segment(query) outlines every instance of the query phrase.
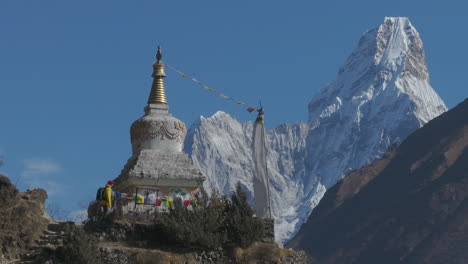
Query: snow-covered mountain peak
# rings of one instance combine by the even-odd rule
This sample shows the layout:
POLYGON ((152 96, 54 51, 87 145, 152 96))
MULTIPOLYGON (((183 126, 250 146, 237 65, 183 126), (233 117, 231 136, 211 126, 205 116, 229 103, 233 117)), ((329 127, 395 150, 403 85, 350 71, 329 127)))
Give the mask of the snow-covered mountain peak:
MULTIPOLYGON (((362 35, 357 46, 338 72, 335 80, 314 96, 309 104, 309 122, 290 125, 282 125, 274 129, 266 129, 267 167, 271 185, 272 208, 275 219, 276 239, 284 242, 294 234, 320 200, 325 191, 350 171, 361 167, 380 157, 390 146, 400 143, 406 136, 446 110, 445 105, 429 84, 429 79, 422 42, 418 33, 407 18, 389 18, 384 19, 384 23, 362 35)), ((237 182, 241 182, 251 195, 253 171, 251 144, 253 122, 240 123, 228 114, 220 111, 208 118, 202 118, 190 128, 186 141, 186 152, 190 154, 194 162, 207 176, 205 187, 219 190, 228 195, 237 182)))
POLYGON ((210 117, 204 117, 202 114, 200 117, 198 121, 198 122, 203 121, 209 120, 210 121, 217 119, 222 119, 226 117, 231 118, 232 118, 229 114, 223 111, 217 111, 210 117))
POLYGON ((379 71, 389 71, 394 72, 405 71, 412 74, 419 79, 428 79, 428 74, 422 42, 417 31, 407 17, 386 17, 381 25, 364 33, 360 39, 357 46, 353 51, 351 55, 340 69, 338 76, 347 80, 353 77, 360 77, 364 74, 379 71))
POLYGON ((211 118, 219 118, 228 117, 232 117, 229 114, 223 111, 218 111, 214 114, 213 114, 211 118))
POLYGON ((426 64, 422 41, 417 31, 407 17, 386 17, 383 24, 378 27, 376 38, 376 45, 375 64, 385 69, 396 71, 400 70, 417 78, 423 80, 428 80, 429 76, 426 64))
POLYGON ((394 23, 398 21, 401 23, 406 23, 406 24, 410 23, 409 18, 405 17, 385 17, 384 19, 384 23, 388 21, 390 21, 394 23))
POLYGON ((206 127, 217 128, 229 128, 233 127, 240 128, 241 126, 240 122, 238 121, 233 117, 227 113, 222 111, 218 111, 210 117, 204 118, 206 117, 201 116, 199 121, 196 123, 200 123, 206 127))
POLYGON ((410 35, 413 36, 416 32, 407 18, 385 18, 384 23, 378 27, 376 38, 377 44, 377 51, 375 57, 376 64, 382 63, 384 67, 389 64, 395 66, 402 63, 405 56, 409 49, 410 35))
MULTIPOLYGON (((359 121, 360 111, 363 107, 375 104, 383 109, 392 108, 387 105, 394 105, 400 96, 408 96, 407 105, 398 104, 402 107, 406 107, 408 112, 413 112, 421 125, 443 112, 447 109, 440 97, 435 93, 429 83, 429 76, 422 41, 417 31, 406 17, 386 17, 381 25, 363 34, 359 41, 357 46, 338 72, 336 80, 326 87, 312 99, 309 105, 309 122, 314 126, 318 125, 324 118, 329 117, 340 108, 350 110, 347 105, 351 105, 353 116, 359 121)), ((378 113, 373 106, 372 114, 378 113)))

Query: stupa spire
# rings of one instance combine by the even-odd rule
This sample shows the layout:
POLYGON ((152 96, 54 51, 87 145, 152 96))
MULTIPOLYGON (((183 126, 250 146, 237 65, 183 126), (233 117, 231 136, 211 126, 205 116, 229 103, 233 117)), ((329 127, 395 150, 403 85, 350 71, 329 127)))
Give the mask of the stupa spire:
POLYGON ((164 70, 164 64, 160 63, 162 56, 161 48, 158 44, 158 50, 156 56, 157 61, 153 64, 153 72, 152 77, 154 78, 153 81, 151 91, 148 100, 148 104, 167 104, 167 100, 166 98, 163 78, 167 77, 166 76, 164 70))

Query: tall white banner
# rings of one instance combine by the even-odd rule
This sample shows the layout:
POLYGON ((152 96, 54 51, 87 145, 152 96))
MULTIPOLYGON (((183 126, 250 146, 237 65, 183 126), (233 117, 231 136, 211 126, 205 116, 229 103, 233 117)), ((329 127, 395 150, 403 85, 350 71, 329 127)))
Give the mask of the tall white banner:
POLYGON ((253 128, 253 143, 252 141, 253 149, 254 175, 253 181, 254 193, 255 209, 257 217, 267 218, 271 218, 270 208, 268 179, 267 172, 266 154, 265 145, 265 134, 263 120, 263 110, 259 109, 259 114, 253 128))

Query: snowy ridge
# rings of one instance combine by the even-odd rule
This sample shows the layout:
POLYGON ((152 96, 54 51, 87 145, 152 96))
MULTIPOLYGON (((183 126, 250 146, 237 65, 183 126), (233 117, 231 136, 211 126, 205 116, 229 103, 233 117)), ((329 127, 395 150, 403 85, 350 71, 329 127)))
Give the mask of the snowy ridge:
MULTIPOLYGON (((309 122, 290 125, 283 125, 267 131, 267 155, 268 171, 270 176, 273 213, 276 220, 276 235, 278 241, 283 242, 292 237, 320 200, 326 190, 351 170, 361 167, 380 157, 391 145, 399 143, 409 134, 446 110, 446 106, 430 85, 422 42, 418 33, 407 18, 385 18, 384 23, 377 28, 368 31, 361 38, 356 48, 340 69, 335 80, 314 96, 309 104, 309 122)), ((190 128, 184 150, 190 154, 195 164, 207 175, 206 187, 217 189, 224 193, 229 194, 239 180, 251 193, 253 165, 251 159, 251 151, 252 121, 242 124, 224 112, 218 112, 211 117, 202 118, 190 128)))

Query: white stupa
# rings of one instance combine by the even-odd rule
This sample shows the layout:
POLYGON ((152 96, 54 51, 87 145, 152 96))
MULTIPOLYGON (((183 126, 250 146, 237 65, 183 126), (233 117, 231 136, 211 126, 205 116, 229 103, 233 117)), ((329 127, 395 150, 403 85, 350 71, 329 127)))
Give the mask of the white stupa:
POLYGON ((189 195, 198 189, 202 184, 205 178, 186 153, 182 151, 187 129, 184 123, 168 113, 168 108, 163 80, 166 76, 164 70, 164 64, 159 64, 162 56, 160 47, 158 47, 157 60, 153 66, 154 70, 152 76, 154 78, 147 105, 144 109, 145 114, 131 125, 130 131, 132 148, 132 155, 115 181, 114 190, 127 193, 140 193, 140 190, 156 190, 159 195, 170 195, 173 193, 189 195))

